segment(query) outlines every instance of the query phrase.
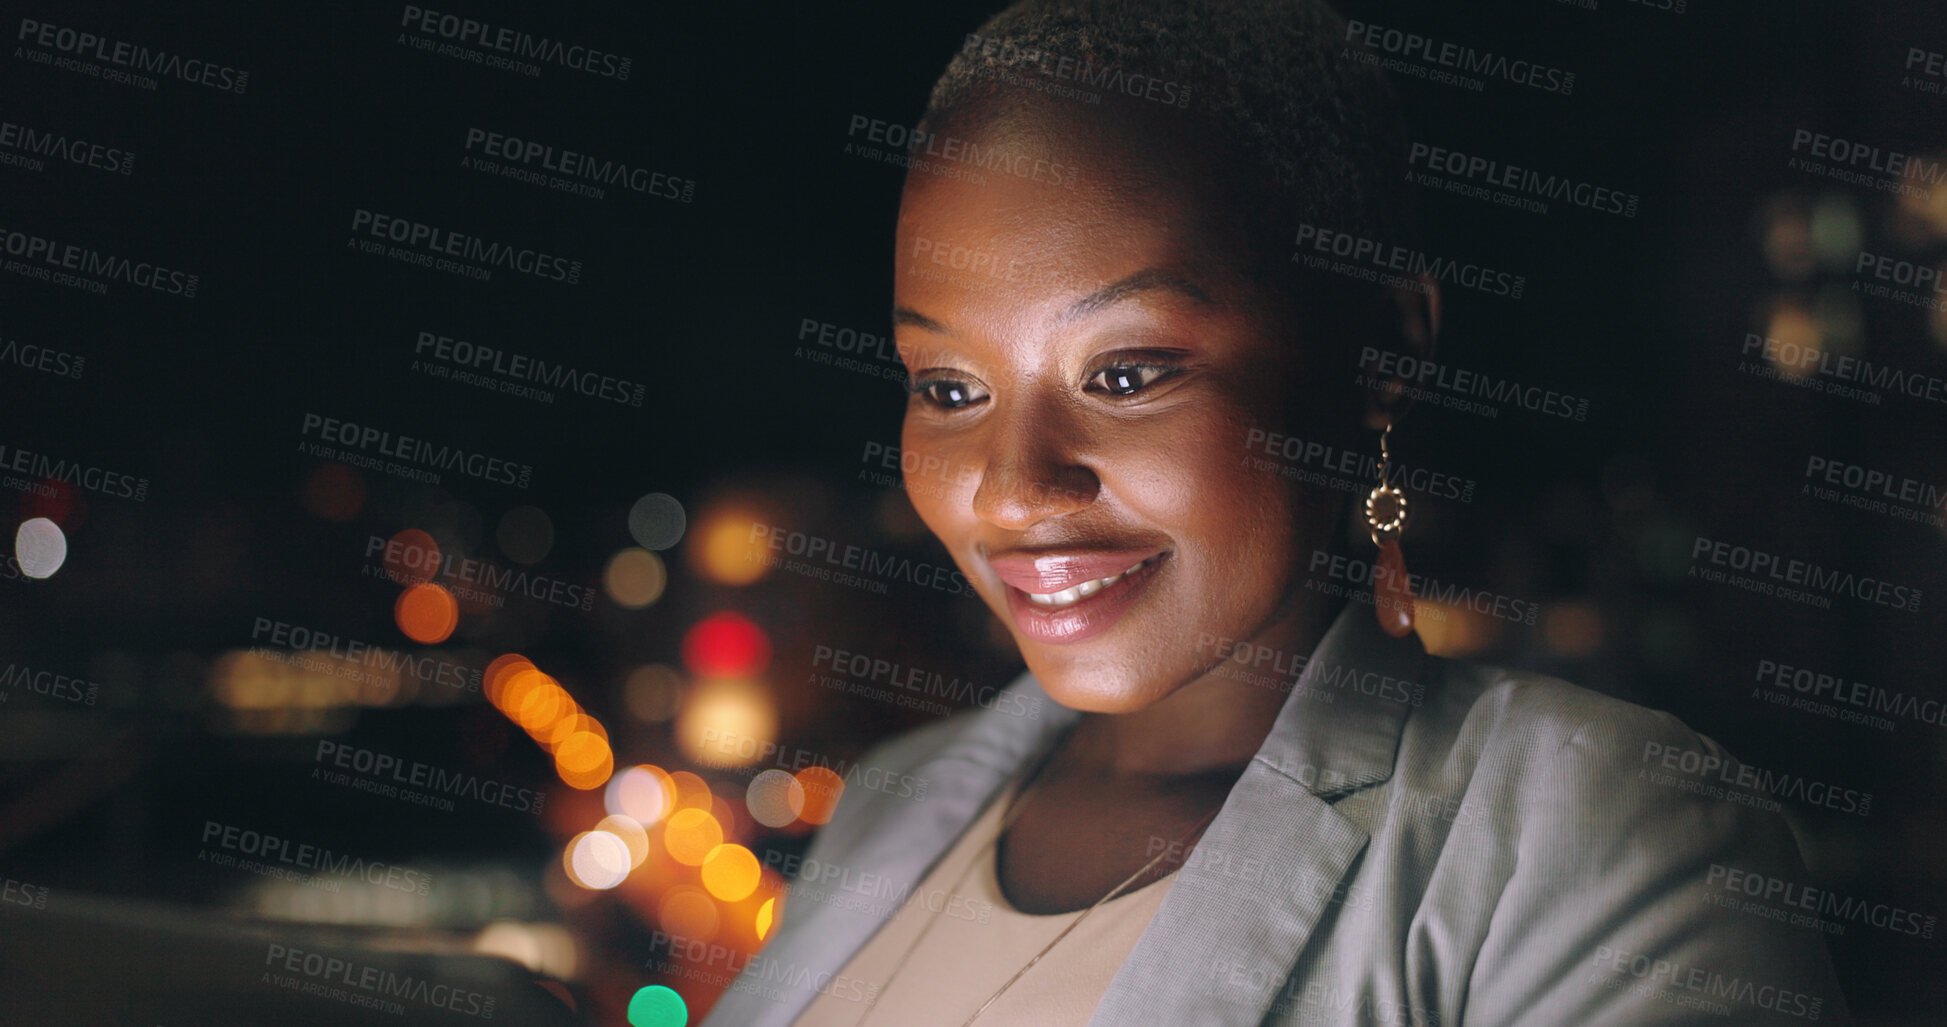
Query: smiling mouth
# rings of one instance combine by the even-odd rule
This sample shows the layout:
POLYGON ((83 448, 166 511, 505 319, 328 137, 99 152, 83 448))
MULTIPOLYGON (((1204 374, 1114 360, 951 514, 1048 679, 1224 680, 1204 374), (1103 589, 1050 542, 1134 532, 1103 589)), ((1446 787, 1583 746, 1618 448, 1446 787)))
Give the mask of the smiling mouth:
POLYGON ((1074 586, 1054 593, 1044 594, 1021 590, 1029 601, 1039 607, 1052 610, 1069 607, 1159 562, 1164 554, 1158 553, 1110 576, 1081 582, 1074 586))
POLYGON ((1000 557, 995 566, 1005 586, 1005 609, 1015 629, 1025 640, 1051 645, 1069 645, 1084 642, 1111 630, 1142 601, 1164 570, 1172 552, 1167 549, 1145 555, 1140 551, 1126 551, 1118 555, 1077 553, 1044 558, 1039 567, 1015 557, 1000 557), (1122 564, 1121 569, 1107 575, 1075 581, 1079 573, 1101 574, 1122 564), (1029 588, 1067 585, 1053 592, 1033 592, 1029 588))

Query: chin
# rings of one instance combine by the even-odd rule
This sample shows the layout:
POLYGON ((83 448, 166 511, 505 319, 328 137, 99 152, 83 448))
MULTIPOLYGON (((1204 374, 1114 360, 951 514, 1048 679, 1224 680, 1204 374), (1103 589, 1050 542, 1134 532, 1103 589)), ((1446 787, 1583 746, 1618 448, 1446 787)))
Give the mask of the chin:
POLYGON ((1176 688, 1169 680, 1159 678, 1153 670, 1139 670, 1127 667, 1094 667, 1087 661, 1064 660, 1053 663, 1023 651, 1028 668, 1051 699, 1062 706, 1086 713, 1132 713, 1152 705, 1173 692, 1176 688))

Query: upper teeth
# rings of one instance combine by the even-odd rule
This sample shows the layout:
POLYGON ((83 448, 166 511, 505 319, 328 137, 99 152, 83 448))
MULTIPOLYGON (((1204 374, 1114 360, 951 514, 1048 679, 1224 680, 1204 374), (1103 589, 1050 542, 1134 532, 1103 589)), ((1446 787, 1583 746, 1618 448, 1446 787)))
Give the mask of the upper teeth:
POLYGON ((1146 559, 1116 574, 1104 578, 1085 581, 1064 590, 1052 594, 1025 593, 1031 602, 1044 606, 1064 606, 1072 604, 1099 591, 1141 568, 1150 561, 1146 559))

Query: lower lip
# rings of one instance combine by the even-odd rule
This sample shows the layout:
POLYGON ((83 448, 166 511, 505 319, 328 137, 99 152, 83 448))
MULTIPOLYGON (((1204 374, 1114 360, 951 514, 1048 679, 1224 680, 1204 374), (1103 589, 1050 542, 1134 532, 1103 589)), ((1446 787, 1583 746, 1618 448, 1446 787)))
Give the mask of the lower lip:
POLYGON ((1040 606, 1028 598, 1025 592, 1012 586, 1005 586, 1009 610, 1015 625, 1021 634, 1038 642, 1060 645, 1077 643, 1096 637, 1112 628, 1146 591, 1169 557, 1165 552, 1148 565, 1093 594, 1072 604, 1057 608, 1040 606))

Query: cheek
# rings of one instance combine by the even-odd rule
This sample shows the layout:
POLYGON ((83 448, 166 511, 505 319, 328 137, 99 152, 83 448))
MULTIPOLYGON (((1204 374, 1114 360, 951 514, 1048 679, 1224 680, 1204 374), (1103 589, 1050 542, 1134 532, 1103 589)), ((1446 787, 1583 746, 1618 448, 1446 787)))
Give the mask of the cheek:
POLYGON ((960 556, 959 538, 973 522, 972 497, 979 480, 972 470, 976 465, 969 462, 956 444, 916 428, 909 418, 902 426, 900 467, 908 498, 922 520, 958 560, 960 556))
POLYGON ((1174 536, 1182 548, 1205 558, 1259 562, 1289 551, 1288 533, 1293 521, 1293 491, 1274 469, 1264 470, 1247 459, 1246 430, 1228 418, 1203 417, 1177 420, 1123 441, 1104 464, 1115 469, 1103 482, 1139 516, 1174 536))

